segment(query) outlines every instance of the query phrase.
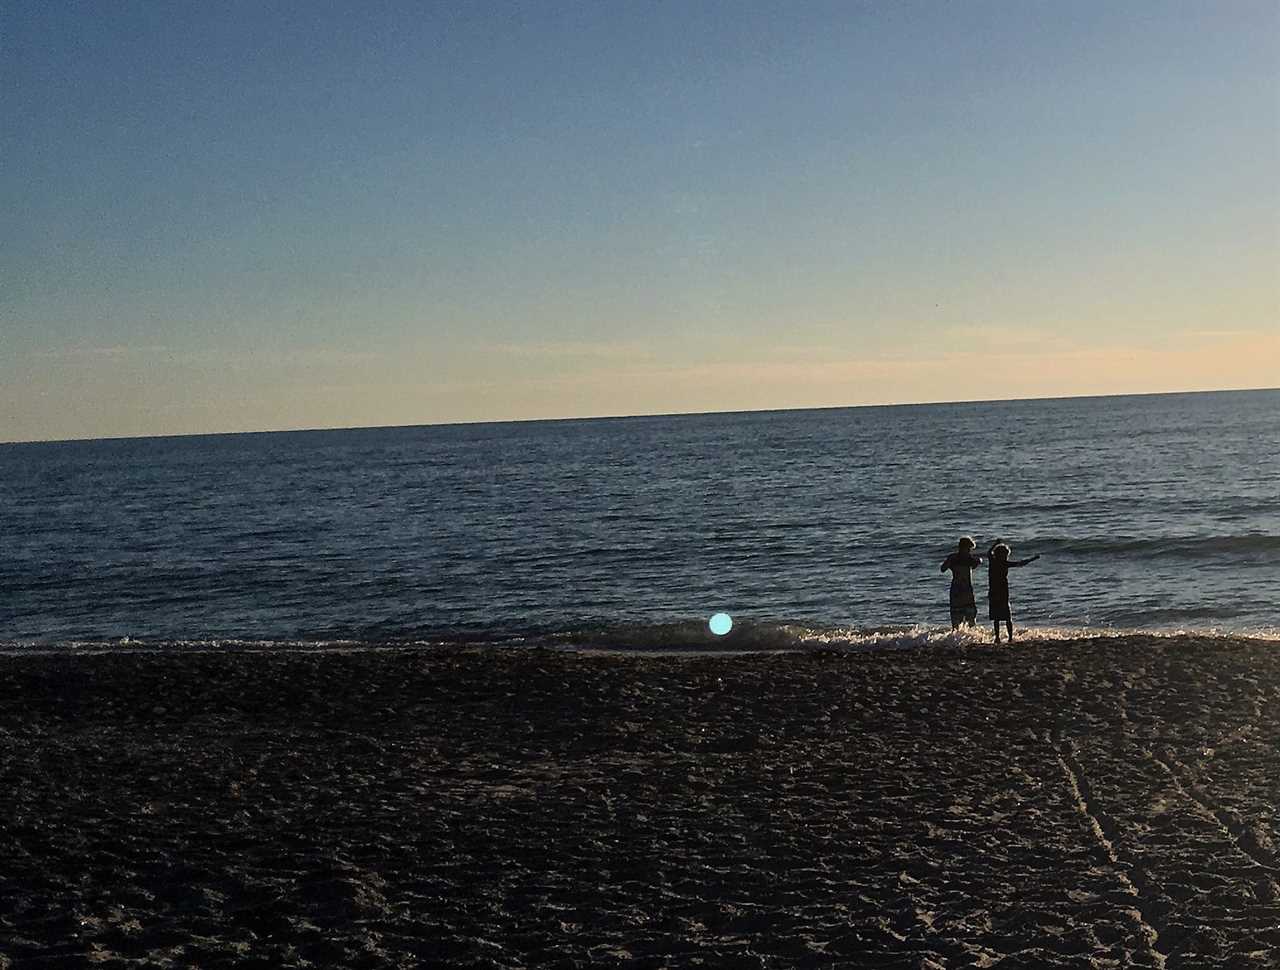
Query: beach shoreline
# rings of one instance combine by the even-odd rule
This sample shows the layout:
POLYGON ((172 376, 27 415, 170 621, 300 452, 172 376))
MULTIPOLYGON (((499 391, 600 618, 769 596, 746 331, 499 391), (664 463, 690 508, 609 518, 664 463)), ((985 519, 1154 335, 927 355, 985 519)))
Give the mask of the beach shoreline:
POLYGON ((1280 645, 1249 639, 1137 637, 874 652, 825 651, 669 656, 528 649, 46 653, 0 657, 0 815, 14 850, 0 872, 0 966, 414 966, 1147 966, 1266 967, 1280 963, 1280 775, 1273 764, 1280 736, 1280 645))

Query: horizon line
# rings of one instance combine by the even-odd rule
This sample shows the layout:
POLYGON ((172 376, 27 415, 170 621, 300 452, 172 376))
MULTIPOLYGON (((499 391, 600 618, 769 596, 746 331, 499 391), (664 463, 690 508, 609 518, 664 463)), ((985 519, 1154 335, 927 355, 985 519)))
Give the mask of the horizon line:
POLYGON ((914 401, 812 406, 667 412, 658 411, 623 414, 568 415, 553 417, 482 419, 379 425, 337 425, 317 427, 273 428, 233 431, 177 432, 137 435, 110 435, 94 437, 39 438, 0 440, 0 447, 15 445, 84 443, 108 441, 130 441, 250 435, 299 434, 335 431, 366 431, 450 427, 660 418, 747 414, 764 414, 811 411, 828 411, 883 408, 896 408, 1117 398, 1180 396, 1195 394, 1252 393, 1280 391, 1278 387, 1222 388, 1113 393, 1053 395, 1010 398, 969 398, 949 400, 914 401))

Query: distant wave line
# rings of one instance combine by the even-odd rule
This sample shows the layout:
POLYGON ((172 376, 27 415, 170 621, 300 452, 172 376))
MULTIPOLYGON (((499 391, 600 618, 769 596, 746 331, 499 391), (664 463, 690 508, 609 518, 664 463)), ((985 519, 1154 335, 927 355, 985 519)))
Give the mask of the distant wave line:
POLYGON ((1081 555, 1113 554, 1153 558, 1163 557, 1196 559, 1231 553, 1257 553, 1280 552, 1280 536, 1261 534, 1248 534, 1231 536, 1187 536, 1148 538, 1124 535, 1109 537, 1090 536, 1086 537, 1055 536, 1026 538, 1019 542, 1019 551, 1031 549, 1038 552, 1057 551, 1081 555))

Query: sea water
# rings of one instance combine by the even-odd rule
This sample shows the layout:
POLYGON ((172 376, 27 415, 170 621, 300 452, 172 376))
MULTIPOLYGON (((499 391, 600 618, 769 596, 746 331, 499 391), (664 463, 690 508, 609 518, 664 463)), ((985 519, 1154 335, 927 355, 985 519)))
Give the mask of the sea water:
MULTIPOLYGON (((1069 636, 1091 631, 1201 631, 1274 637, 1280 629, 1280 391, 1256 391, 16 444, 0 446, 0 643, 10 648, 94 644, 559 643, 632 649, 912 643, 947 635, 947 580, 938 566, 965 533, 984 551, 996 537, 1012 544, 1014 558, 1043 557, 1010 575, 1015 622, 1042 635, 1069 636), (717 639, 706 621, 720 611, 732 617, 733 630, 717 639)), ((985 576, 975 573, 980 618, 985 616, 985 576)))

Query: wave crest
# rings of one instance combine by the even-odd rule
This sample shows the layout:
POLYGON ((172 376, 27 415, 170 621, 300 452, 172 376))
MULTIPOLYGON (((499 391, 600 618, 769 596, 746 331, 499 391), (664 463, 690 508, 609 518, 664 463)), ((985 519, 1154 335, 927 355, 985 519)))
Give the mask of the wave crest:
MULTIPOLYGON (((882 652, 914 649, 988 647, 995 644, 991 630, 983 625, 954 631, 944 626, 917 625, 869 628, 812 625, 798 622, 739 621, 727 636, 714 635, 703 620, 679 620, 662 623, 628 623, 608 625, 583 625, 569 630, 517 634, 509 631, 438 633, 428 636, 339 638, 245 639, 238 638, 73 640, 54 642, 0 640, 0 653, 127 652, 340 652, 370 650, 401 650, 469 647, 483 649, 538 648, 625 654, 682 654, 823 652, 882 652)), ((1243 630, 1209 628, 1148 629, 1144 628, 1020 626, 1014 647, 1029 643, 1122 639, 1256 641, 1280 643, 1280 627, 1243 630)))
POLYGON ((1029 550, 1046 554, 1058 553, 1084 557, 1100 555, 1115 555, 1144 559, 1173 558, 1199 560, 1226 555, 1253 556, 1280 552, 1280 536, 1264 534, 1246 534, 1227 536, 1194 536, 1147 538, 1123 535, 1108 537, 1091 536, 1087 537, 1052 536, 1028 539, 1020 543, 1020 551, 1029 550))

